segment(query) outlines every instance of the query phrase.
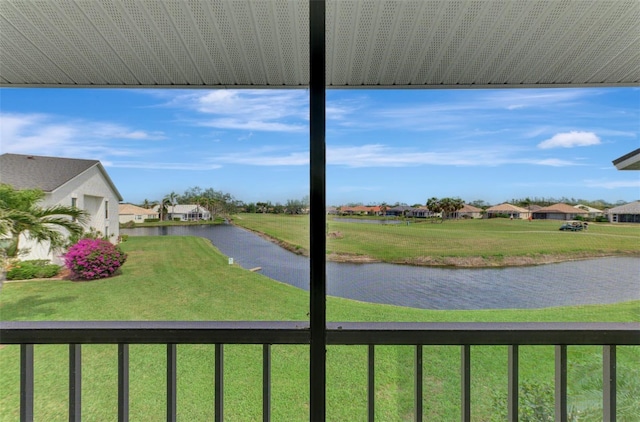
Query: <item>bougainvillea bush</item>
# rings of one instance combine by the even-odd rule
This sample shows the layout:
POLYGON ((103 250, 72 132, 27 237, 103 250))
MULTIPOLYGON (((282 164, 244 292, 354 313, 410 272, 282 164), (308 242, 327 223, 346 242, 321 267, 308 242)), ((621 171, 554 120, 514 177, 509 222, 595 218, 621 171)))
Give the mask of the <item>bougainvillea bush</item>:
POLYGON ((78 242, 69 248, 68 252, 64 255, 65 265, 71 272, 71 278, 76 279, 91 280, 109 277, 113 275, 126 261, 127 255, 121 251, 119 247, 112 244, 108 241, 100 239, 88 239, 80 239, 78 242))

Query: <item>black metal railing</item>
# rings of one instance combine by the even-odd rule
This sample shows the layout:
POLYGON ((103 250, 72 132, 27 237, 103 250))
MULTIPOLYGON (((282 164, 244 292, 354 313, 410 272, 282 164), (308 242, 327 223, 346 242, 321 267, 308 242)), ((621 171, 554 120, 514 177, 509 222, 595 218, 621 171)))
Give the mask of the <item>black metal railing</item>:
MULTIPOLYGON (((129 344, 167 344, 167 421, 175 421, 177 412, 176 375, 176 344, 214 344, 216 349, 214 389, 215 417, 217 421, 223 421, 224 373, 224 344, 263 344, 263 420, 269 421, 271 416, 271 344, 310 344, 310 328, 307 322, 266 321, 210 322, 112 322, 108 321, 90 322, 59 321, 55 322, 0 322, 0 343, 20 345, 20 416, 23 421, 33 420, 34 392, 34 344, 69 344, 69 420, 81 420, 81 353, 83 344, 118 344, 118 419, 128 421, 129 405, 129 344)), ((567 346, 580 345, 597 345, 603 347, 603 421, 616 420, 616 346, 640 345, 640 325, 636 323, 366 323, 347 322, 326 324, 326 345, 368 345, 368 420, 374 420, 375 404, 375 345, 415 345, 414 373, 415 379, 414 395, 415 420, 422 420, 423 391, 422 358, 423 346, 461 346, 461 411, 463 421, 471 420, 471 346, 508 346, 508 414, 511 421, 518 420, 518 387, 519 345, 544 345, 555 346, 555 411, 557 421, 567 421, 567 346)))

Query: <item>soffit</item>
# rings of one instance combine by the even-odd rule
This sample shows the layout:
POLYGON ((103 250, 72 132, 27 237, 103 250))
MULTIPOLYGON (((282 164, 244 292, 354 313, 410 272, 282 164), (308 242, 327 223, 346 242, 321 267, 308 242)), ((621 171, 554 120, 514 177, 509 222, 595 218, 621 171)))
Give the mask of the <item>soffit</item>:
MULTIPOLYGON (((640 83, 640 3, 636 0, 417 0, 387 1, 327 0, 326 38, 327 46, 327 85, 331 87, 458 87, 631 86, 640 83)), ((0 86, 24 86, 293 87, 306 87, 309 82, 308 3, 294 0, 232 1, 194 0, 0 0, 0 86)))

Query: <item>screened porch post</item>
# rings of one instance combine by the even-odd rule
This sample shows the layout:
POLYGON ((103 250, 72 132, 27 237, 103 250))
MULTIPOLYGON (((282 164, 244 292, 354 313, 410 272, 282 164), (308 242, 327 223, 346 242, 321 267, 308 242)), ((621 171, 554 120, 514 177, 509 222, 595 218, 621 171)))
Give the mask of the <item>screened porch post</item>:
POLYGON ((310 44, 309 57, 310 80, 309 84, 310 96, 310 421, 324 421, 326 413, 326 255, 326 237, 325 233, 326 221, 326 193, 325 108, 326 104, 325 69, 325 0, 309 0, 309 40, 310 44))

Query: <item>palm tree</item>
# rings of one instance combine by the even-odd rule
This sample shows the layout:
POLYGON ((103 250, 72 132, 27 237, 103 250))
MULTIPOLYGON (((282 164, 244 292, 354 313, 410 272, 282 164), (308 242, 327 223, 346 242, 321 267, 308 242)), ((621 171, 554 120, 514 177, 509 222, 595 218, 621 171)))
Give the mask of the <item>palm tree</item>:
POLYGON ((171 214, 173 218, 173 214, 175 211, 175 205, 177 204, 179 195, 173 191, 162 200, 165 201, 172 206, 171 214))
POLYGON ((462 199, 458 198, 455 198, 451 199, 451 212, 457 216, 455 217, 458 217, 457 212, 463 208, 464 206, 464 202, 462 199))
POLYGON ((38 243, 48 241, 52 250, 58 250, 65 246, 67 235, 76 236, 82 235, 88 216, 86 212, 75 207, 56 205, 43 208, 36 204, 45 197, 41 190, 16 190, 7 185, 0 185, 0 235, 9 235, 9 243, 5 250, 8 257, 16 257, 19 251, 19 244, 21 235, 30 240, 34 240, 38 243))
POLYGON ((167 212, 167 203, 166 198, 165 198, 160 201, 156 202, 156 205, 158 205, 159 220, 162 221, 166 218, 167 212))
POLYGON ((388 209, 388 204, 385 202, 383 202, 380 206, 380 212, 383 217, 385 217, 388 209))
POLYGON ((441 202, 441 201, 437 199, 439 198, 433 197, 429 199, 428 198, 426 205, 430 212, 435 215, 436 214, 440 213, 444 210, 443 209, 441 202))

